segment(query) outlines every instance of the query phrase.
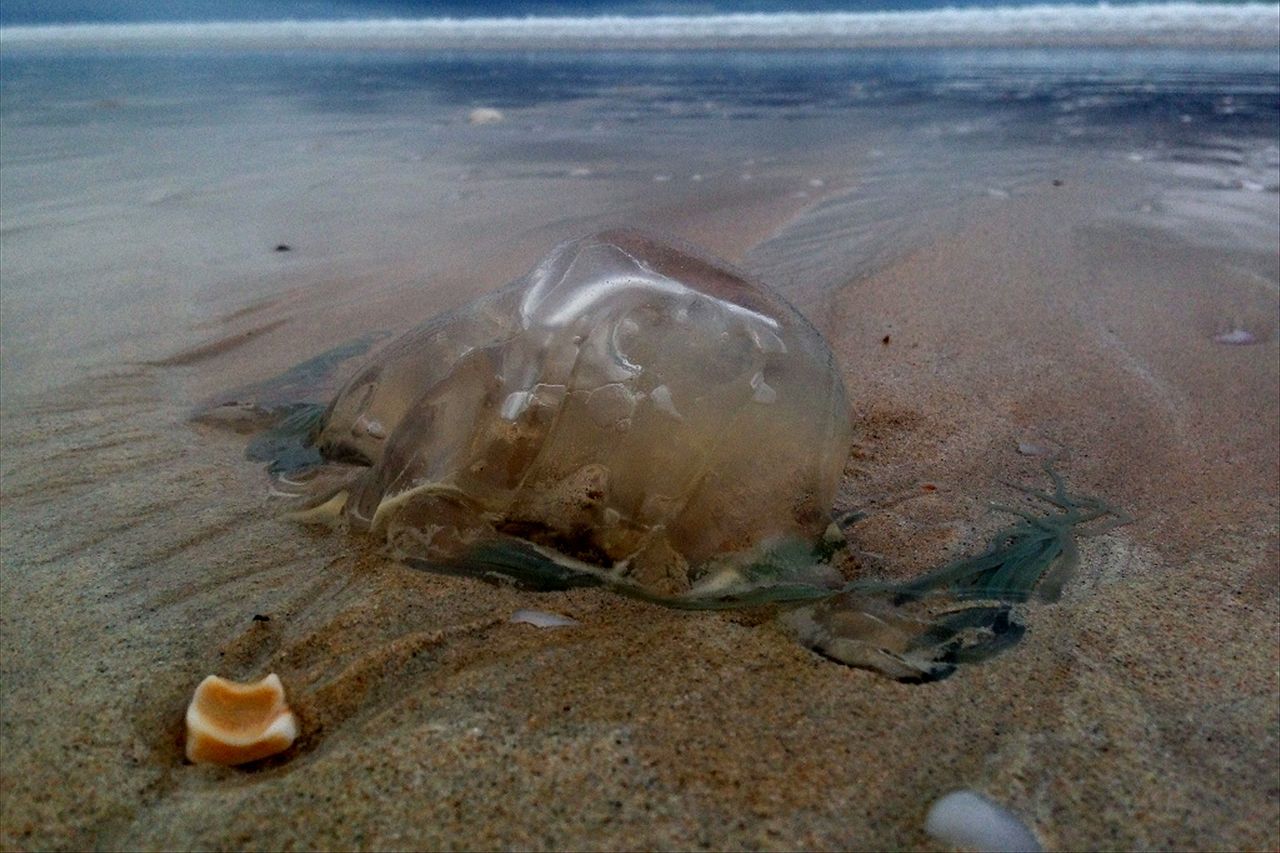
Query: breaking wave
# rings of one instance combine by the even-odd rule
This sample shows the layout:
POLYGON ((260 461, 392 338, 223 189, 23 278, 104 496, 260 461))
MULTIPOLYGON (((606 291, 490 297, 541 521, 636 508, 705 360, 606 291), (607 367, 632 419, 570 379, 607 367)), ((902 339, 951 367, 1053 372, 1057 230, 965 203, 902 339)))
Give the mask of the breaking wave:
POLYGON ((892 12, 724 14, 695 16, 506 18, 96 24, 0 27, 0 42, 6 50, 155 50, 194 49, 260 50, 293 49, 346 50, 548 50, 825 49, 888 47, 1043 47, 1060 46, 1131 47, 1273 47, 1280 38, 1280 4, 1162 3, 1118 6, 1053 5, 892 12))

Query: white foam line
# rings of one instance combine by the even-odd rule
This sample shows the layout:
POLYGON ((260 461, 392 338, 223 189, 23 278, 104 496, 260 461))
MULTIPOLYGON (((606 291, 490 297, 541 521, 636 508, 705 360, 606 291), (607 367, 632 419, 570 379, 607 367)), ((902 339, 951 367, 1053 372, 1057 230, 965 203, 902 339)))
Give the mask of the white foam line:
POLYGON ((1120 6, 1051 5, 900 12, 727 14, 695 16, 430 19, 55 25, 0 27, 0 50, 160 50, 212 48, 232 50, 306 49, 458 50, 627 49, 786 49, 915 46, 1110 46, 1271 48, 1280 40, 1280 3, 1216 4, 1179 2, 1120 6))

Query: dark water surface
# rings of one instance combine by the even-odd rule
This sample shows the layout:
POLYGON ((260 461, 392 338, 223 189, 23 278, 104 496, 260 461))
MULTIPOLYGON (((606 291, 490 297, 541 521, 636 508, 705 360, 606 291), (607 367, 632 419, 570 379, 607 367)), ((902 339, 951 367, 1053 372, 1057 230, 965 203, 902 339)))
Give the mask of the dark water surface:
POLYGON ((77 123, 66 111, 100 98, 142 99, 135 109, 174 120, 190 111, 238 107, 248 98, 288 98, 310 110, 356 115, 403 113, 418 107, 479 104, 514 109, 590 99, 611 101, 620 115, 750 116, 766 110, 788 119, 831 110, 914 106, 997 107, 1079 113, 1092 120, 1056 124, 1138 124, 1215 115, 1219 131, 1275 128, 1280 57, 1273 51, 1017 49, 899 49, 878 51, 520 54, 314 54, 308 53, 55 56, 8 52, 0 56, 6 123, 17 120, 77 123))

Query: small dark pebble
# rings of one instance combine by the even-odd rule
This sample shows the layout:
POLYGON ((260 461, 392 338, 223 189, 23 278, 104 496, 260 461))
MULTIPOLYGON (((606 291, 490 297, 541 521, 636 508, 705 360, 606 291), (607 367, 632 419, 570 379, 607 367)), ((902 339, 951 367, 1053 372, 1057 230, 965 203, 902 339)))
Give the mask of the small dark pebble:
POLYGON ((279 252, 286 252, 291 251, 291 247, 286 244, 279 244, 275 247, 274 251, 279 252))
POLYGON ((880 342, 884 345, 889 345, 891 341, 891 335, 885 335, 880 342))
POLYGON ((1056 187, 1060 187, 1064 185, 1064 181, 1060 179, 1052 179, 1052 185, 1056 187))
POLYGON ((270 621, 270 616, 261 614, 254 614, 251 621, 258 622, 265 622, 270 621))

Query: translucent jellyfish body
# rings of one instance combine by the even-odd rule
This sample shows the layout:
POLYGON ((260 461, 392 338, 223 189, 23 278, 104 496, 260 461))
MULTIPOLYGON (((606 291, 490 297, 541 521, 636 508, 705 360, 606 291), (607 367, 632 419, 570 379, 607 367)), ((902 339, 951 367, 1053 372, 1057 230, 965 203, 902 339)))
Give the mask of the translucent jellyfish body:
POLYGON ((430 321, 385 347, 345 385, 310 432, 309 440, 325 462, 306 482, 308 518, 340 518, 387 541, 398 558, 444 567, 464 565, 545 586, 593 580, 665 600, 703 600, 764 590, 815 589, 837 582, 820 559, 833 544, 830 510, 851 439, 845 392, 831 353, 812 326, 772 290, 712 258, 629 231, 611 231, 561 244, 527 274, 499 292, 430 321))

